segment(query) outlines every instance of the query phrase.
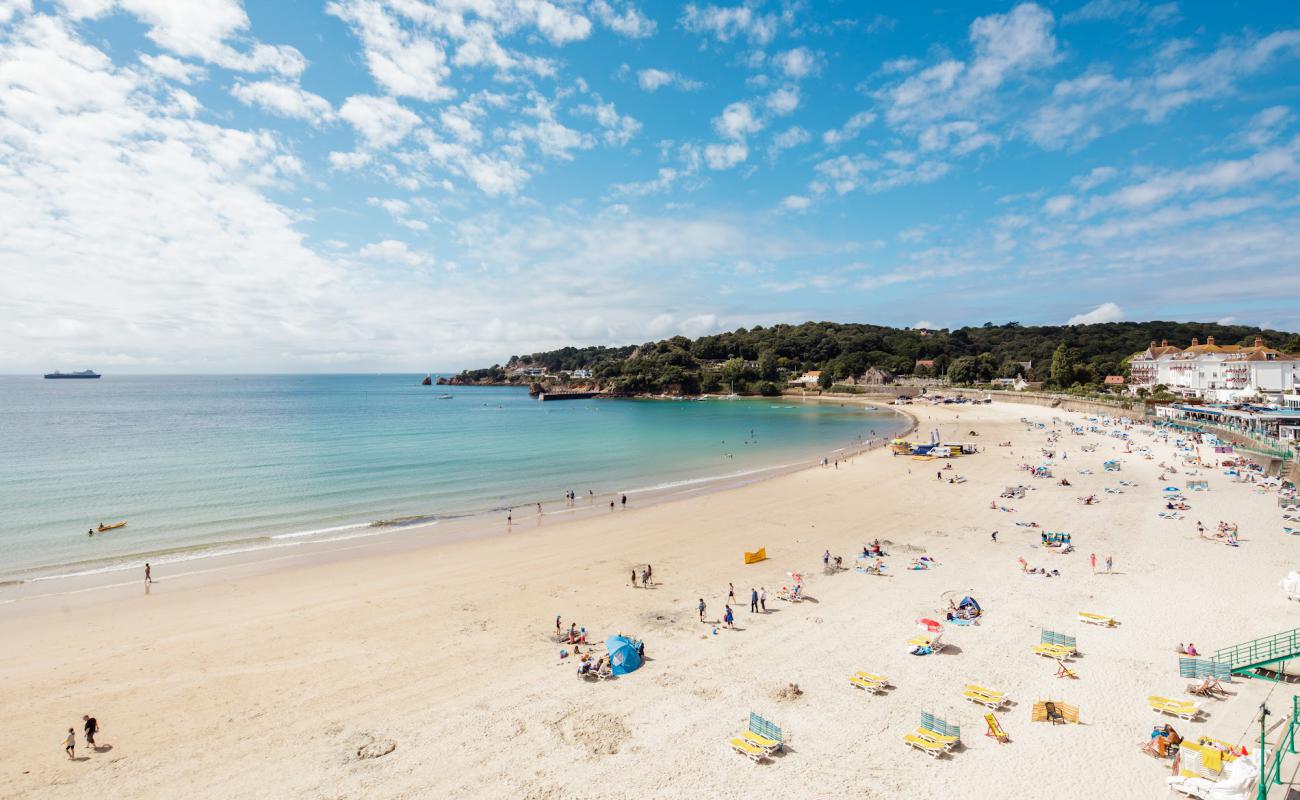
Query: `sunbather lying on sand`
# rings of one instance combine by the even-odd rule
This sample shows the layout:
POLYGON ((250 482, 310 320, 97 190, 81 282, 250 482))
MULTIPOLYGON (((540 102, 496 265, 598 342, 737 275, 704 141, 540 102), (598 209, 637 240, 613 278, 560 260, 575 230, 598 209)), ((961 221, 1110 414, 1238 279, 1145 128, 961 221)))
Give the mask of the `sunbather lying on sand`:
POLYGON ((1148 754, 1160 758, 1167 757, 1171 745, 1181 744, 1183 738, 1169 725, 1162 725, 1153 729, 1148 742, 1141 747, 1142 751, 1148 754))

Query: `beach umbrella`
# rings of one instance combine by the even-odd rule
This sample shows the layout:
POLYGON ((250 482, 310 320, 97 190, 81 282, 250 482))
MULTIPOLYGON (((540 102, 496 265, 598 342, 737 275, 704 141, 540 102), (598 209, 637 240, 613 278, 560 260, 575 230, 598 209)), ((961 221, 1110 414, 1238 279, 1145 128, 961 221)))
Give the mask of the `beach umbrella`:
POLYGON ((791 577, 795 583, 801 584, 803 581, 801 574, 792 571, 787 573, 789 577, 791 577))
POLYGON ((938 633, 942 631, 943 627, 938 621, 926 618, 916 619, 916 623, 921 629, 931 633, 938 633))
POLYGON ((611 670, 614 675, 622 675, 636 670, 641 666, 642 662, 637 642, 627 637, 621 636, 613 636, 606 640, 606 645, 610 660, 611 670))

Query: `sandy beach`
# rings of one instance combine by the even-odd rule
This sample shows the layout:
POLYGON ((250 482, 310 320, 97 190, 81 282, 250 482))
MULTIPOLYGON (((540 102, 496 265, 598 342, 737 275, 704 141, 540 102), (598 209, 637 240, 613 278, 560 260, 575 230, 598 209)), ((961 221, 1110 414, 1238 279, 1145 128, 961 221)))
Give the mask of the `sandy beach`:
POLYGON ((982 445, 984 452, 952 461, 964 484, 935 480, 938 466, 876 450, 831 468, 813 468, 742 487, 535 528, 521 524, 509 535, 419 547, 357 549, 353 557, 277 567, 255 564, 127 589, 88 591, 8 609, 0 617, 0 704, 5 710, 0 797, 453 798, 792 797, 1166 797, 1167 764, 1138 751, 1155 722, 1172 722, 1185 737, 1204 734, 1256 748, 1255 713, 1265 698, 1280 720, 1291 706, 1294 685, 1236 679, 1197 723, 1156 716, 1146 696, 1186 697, 1174 646, 1191 641, 1203 652, 1300 626, 1300 605, 1288 603, 1278 583, 1295 564, 1294 541, 1281 534, 1275 497, 1206 469, 1211 492, 1190 494, 1184 520, 1163 520, 1157 462, 1178 463, 1171 444, 1152 443, 1156 460, 1123 454, 1123 441, 1063 432, 1055 473, 1075 485, 1032 479, 1015 465, 1041 462, 1047 432, 1019 420, 1080 422, 1083 416, 1029 406, 913 406, 921 430, 982 445), (586 628, 593 641, 621 632, 644 639, 648 662, 633 674, 602 682, 581 681, 554 638, 555 615, 586 628), (976 597, 987 612, 979 626, 947 627, 945 652, 920 658, 905 651, 919 617, 936 617, 950 597, 976 597), (751 710, 774 720, 791 736, 784 753, 757 765, 731 751, 727 740, 742 730, 751 710), (902 744, 925 710, 961 724, 963 748, 937 761, 902 744), (1055 662, 1031 653, 1043 627, 1078 637, 1077 680, 1057 679, 1055 662), (847 563, 873 538, 887 543, 887 577, 821 570, 824 549, 847 563), (1005 691, 1014 703, 997 714, 1011 742, 984 737, 984 709, 962 699, 966 682, 1005 691), (100 720, 102 749, 66 759, 60 740, 88 712, 100 720), (1078 705, 1083 724, 1056 726, 1029 721, 1039 698, 1078 705), (847 678, 859 669, 887 675, 896 688, 878 697, 853 688, 847 678), (720 619, 730 581, 736 586, 736 630, 699 622, 695 604, 703 597, 709 621, 720 619), (1239 524, 1240 548, 1197 537, 1196 520, 1212 530, 1220 519, 1239 524), (803 573, 808 601, 792 604, 775 599, 791 570, 803 573), (1063 555, 1037 546, 1042 529, 1072 533, 1075 552, 1063 555), (1108 630, 1079 623, 1078 611, 1114 616, 1121 624, 1108 630), (653 564, 654 588, 632 588, 629 572, 653 564), (768 613, 749 613, 750 588, 766 587, 768 613), (1022 574, 1019 559, 1060 571, 1053 579, 1022 574), (1092 574, 1089 553, 1114 558, 1112 574, 1092 574), (770 560, 746 567, 741 552, 765 546, 770 560), (1023 500, 999 500, 1003 486, 1032 486, 1023 500), (906 569, 921 554, 938 561, 930 571, 906 569), (1123 457, 1122 473, 1103 472, 1103 460, 1123 457), (778 694, 790 682, 803 691, 792 700, 778 694), (1074 499, 1089 493, 1102 500, 1085 508, 1074 499), (1111 495, 1121 478, 1138 484, 1111 495))

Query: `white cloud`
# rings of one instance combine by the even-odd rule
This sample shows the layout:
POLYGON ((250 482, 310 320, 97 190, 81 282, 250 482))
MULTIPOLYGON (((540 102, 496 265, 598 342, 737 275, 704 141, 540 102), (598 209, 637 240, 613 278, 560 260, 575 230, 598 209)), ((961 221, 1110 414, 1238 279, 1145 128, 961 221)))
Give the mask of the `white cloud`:
POLYGON ((621 10, 616 9, 608 0, 594 0, 591 5, 592 12, 600 22, 618 34, 632 38, 648 38, 656 32, 657 24, 647 17, 629 2, 621 2, 621 10))
POLYGON ((326 11, 348 23, 361 40, 366 64, 376 83, 394 96, 406 96, 425 101, 449 100, 456 92, 445 84, 451 73, 444 46, 436 39, 406 28, 379 3, 371 0, 335 0, 326 4, 326 11))
POLYGON ((1144 113, 1148 121, 1159 122, 1171 112, 1193 102, 1224 96, 1233 92, 1239 79, 1260 71, 1283 59, 1293 59, 1300 55, 1300 30, 1277 31, 1247 42, 1226 42, 1207 56, 1184 58, 1174 57, 1160 67, 1151 79, 1144 83, 1130 105, 1144 113))
POLYGON ((764 126, 762 121, 754 112, 749 103, 738 101, 727 106, 719 116, 713 119, 713 128, 722 137, 735 140, 744 140, 748 135, 759 132, 764 126))
POLYGON ((1076 198, 1071 195, 1058 195, 1048 199, 1044 204, 1044 209, 1049 215, 1058 216, 1069 212, 1076 204, 1076 198))
POLYGON ((434 260, 430 255, 412 250, 406 242, 390 239, 365 245, 357 253, 360 258, 383 263, 394 264, 414 268, 425 268, 434 265, 434 260))
POLYGON ((833 147, 854 139, 857 135, 875 120, 875 113, 864 111, 855 113, 844 125, 839 128, 825 131, 822 136, 823 142, 828 146, 833 147))
POLYGON ((237 50, 230 44, 230 40, 245 40, 250 22, 239 0, 207 0, 197 3, 181 3, 173 0, 105 0, 97 3, 73 4, 81 16, 100 16, 116 9, 130 13, 148 27, 146 36, 160 47, 180 56, 197 58, 229 69, 250 72, 272 71, 288 77, 298 76, 306 66, 306 61, 298 50, 288 46, 272 46, 251 40, 246 51, 237 50))
POLYGON ((812 74, 817 70, 818 63, 815 54, 805 46, 781 52, 773 56, 772 61, 773 65, 787 77, 795 80, 799 80, 812 74))
POLYGON ((1087 312, 1072 316, 1065 324, 1070 325, 1081 325, 1114 322, 1121 321, 1124 317, 1123 312, 1119 306, 1112 302, 1106 302, 1087 312))
POLYGON ((261 81, 253 83, 237 82, 230 90, 231 95, 245 105, 255 106, 274 114, 318 124, 328 121, 333 118, 333 110, 329 102, 320 96, 304 90, 300 86, 278 81, 261 81))
POLYGON ((749 151, 747 145, 742 141, 725 143, 710 144, 705 147, 704 153, 706 162, 712 170, 725 170, 745 161, 748 157, 749 151))
POLYGON ((390 97, 379 97, 363 95, 355 95, 347 99, 337 114, 354 127, 368 148, 381 149, 393 146, 406 137, 420 122, 420 117, 390 97))
POLYGON ((162 78, 187 85, 204 77, 206 73, 202 67, 182 61, 166 54, 155 56, 148 54, 140 54, 140 61, 145 68, 162 78))
POLYGON ((763 14, 747 5, 724 7, 713 5, 700 6, 690 2, 685 8, 680 22, 685 29, 694 33, 711 36, 721 42, 728 42, 739 37, 746 37, 756 45, 765 45, 773 39, 777 30, 777 17, 772 14, 763 14))
POLYGON ((1117 176, 1118 171, 1111 167, 1104 166, 1095 168, 1085 175, 1075 178, 1070 182, 1081 191, 1088 191, 1113 179, 1117 176))
POLYGON ((5 24, 16 18, 20 14, 30 13, 31 9, 31 0, 0 0, 0 24, 5 24))
POLYGON ((604 102, 598 96, 595 103, 578 107, 574 112, 582 115, 591 116, 604 131, 602 137, 608 145, 618 147, 624 146, 639 133, 642 127, 641 123, 631 116, 620 114, 612 102, 604 102))
POLYGON ((1253 116, 1241 138, 1243 144, 1248 147, 1257 148, 1262 148, 1270 144, 1278 138, 1294 119, 1294 115, 1288 107, 1278 105, 1264 109, 1253 116))
POLYGON ((963 115, 987 102, 988 97, 1010 81, 1057 62, 1060 58, 1053 33, 1054 20, 1050 12, 1033 3, 1023 3, 1006 14, 996 14, 978 18, 971 23, 969 34, 973 55, 969 62, 949 59, 922 70, 883 92, 880 97, 888 107, 886 118, 891 124, 905 128, 916 123, 938 120, 951 115, 963 115))
POLYGON ((802 212, 811 206, 811 200, 807 196, 791 195, 784 198, 781 202, 781 206, 784 210, 802 212))
POLYGON ((774 159, 785 150, 795 148, 811 141, 811 134, 800 126, 794 126, 773 136, 768 149, 769 158, 774 159))
POLYGON ((354 171, 369 164, 373 161, 373 157, 370 153, 362 151, 352 152, 331 151, 327 156, 332 168, 341 171, 354 171))
POLYGON ((637 78, 639 86, 646 91, 653 92, 666 86, 675 86, 686 91, 693 91, 700 88, 701 84, 678 73, 652 68, 648 68, 637 71, 637 78))
POLYGON ((765 104, 769 111, 780 116, 788 115, 797 109, 800 101, 798 89, 794 87, 786 87, 774 91, 767 96, 765 104))

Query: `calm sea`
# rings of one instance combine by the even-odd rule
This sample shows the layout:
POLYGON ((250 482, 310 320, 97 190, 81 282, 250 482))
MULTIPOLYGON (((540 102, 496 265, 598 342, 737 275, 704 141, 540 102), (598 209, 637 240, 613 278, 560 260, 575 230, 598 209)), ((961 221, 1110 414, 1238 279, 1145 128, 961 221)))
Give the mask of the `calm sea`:
POLYGON ((414 375, 107 377, 92 382, 0 376, 0 580, 122 568, 150 557, 154 560, 366 533, 376 521, 438 520, 562 498, 564 492, 631 492, 744 473, 830 454, 870 436, 888 436, 905 427, 904 418, 887 411, 776 399, 687 401, 599 400, 540 403, 519 388, 419 386, 414 375), (128 519, 126 528, 87 538, 89 527, 128 519))

